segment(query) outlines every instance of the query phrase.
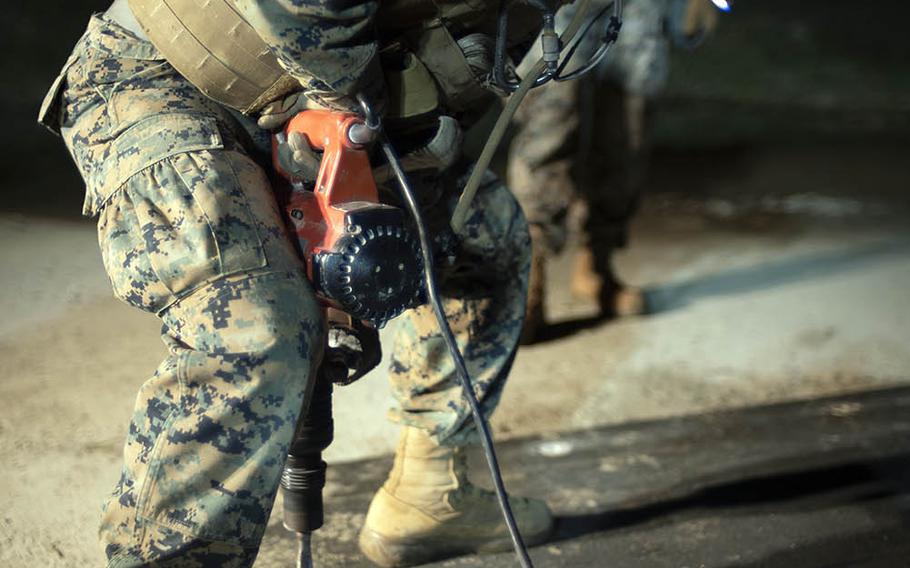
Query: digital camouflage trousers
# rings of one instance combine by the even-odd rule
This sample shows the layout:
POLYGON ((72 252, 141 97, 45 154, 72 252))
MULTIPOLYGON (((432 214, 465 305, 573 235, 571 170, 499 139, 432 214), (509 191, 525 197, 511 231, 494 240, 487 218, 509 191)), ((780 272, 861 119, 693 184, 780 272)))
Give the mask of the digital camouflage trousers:
MULTIPOLYGON (((96 216, 103 261, 118 299, 160 316, 167 357, 139 391, 127 436, 121 477, 104 509, 100 534, 110 566, 237 567, 252 565, 270 513, 296 420, 311 388, 325 339, 322 313, 288 237, 266 172, 240 119, 205 97, 167 64, 153 46, 100 16, 95 16, 43 105, 41 120, 62 135, 86 183, 85 214, 96 216)), ((495 408, 514 355, 524 311, 529 255, 528 228, 514 198, 494 177, 488 176, 462 233, 458 262, 441 278, 446 307, 486 413, 495 408)), ((429 308, 421 307, 402 315, 390 360, 392 391, 398 403, 391 416, 395 421, 424 429, 443 444, 463 444, 472 438, 468 409, 429 308)), ((436 176, 440 196, 427 212, 438 227, 453 205, 458 176, 436 176)))

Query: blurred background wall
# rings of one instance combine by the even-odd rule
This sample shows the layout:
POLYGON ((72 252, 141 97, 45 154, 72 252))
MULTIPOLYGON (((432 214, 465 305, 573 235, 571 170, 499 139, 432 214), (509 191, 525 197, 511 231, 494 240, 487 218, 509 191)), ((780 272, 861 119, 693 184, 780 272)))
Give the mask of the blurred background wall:
MULTIPOLYGON (((910 35, 906 31, 910 5, 898 0, 879 0, 862 3, 839 0, 740 0, 722 20, 715 37, 693 54, 675 51, 669 88, 658 104, 653 141, 658 148, 731 147, 772 141, 877 142, 906 142, 910 137, 910 35)), ((2 22, 0 72, 4 87, 0 92, 0 105, 4 126, 0 135, 0 187, 4 188, 0 210, 69 216, 79 215, 81 184, 60 142, 33 123, 41 98, 85 26, 89 13, 106 9, 108 3, 102 0, 5 1, 2 22)))

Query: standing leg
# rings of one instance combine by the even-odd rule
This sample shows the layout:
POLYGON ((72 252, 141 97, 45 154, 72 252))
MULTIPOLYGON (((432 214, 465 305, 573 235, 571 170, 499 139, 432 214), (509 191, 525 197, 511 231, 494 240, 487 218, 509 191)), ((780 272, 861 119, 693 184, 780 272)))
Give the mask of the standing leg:
POLYGON ((581 142, 579 191, 587 206, 587 218, 584 228, 585 237, 577 257, 572 289, 576 294, 598 300, 604 316, 631 315, 644 312, 645 308, 642 291, 624 285, 616 276, 612 266, 613 252, 626 245, 629 220, 636 210, 639 202, 647 154, 646 101, 662 89, 667 79, 669 48, 666 33, 666 3, 661 0, 635 0, 623 12, 623 30, 615 46, 595 72, 597 80, 585 82, 581 110, 587 118, 581 142))
POLYGON ((153 376, 141 386, 129 427, 120 479, 104 509, 100 534, 110 567, 251 567, 267 522, 298 414, 311 389, 313 372, 323 345, 323 321, 301 263, 288 238, 265 172, 248 157, 245 134, 234 117, 187 82, 151 45, 103 15, 95 15, 48 99, 47 122, 58 128, 86 183, 85 213, 98 217, 99 245, 116 296, 131 306, 159 315, 168 354, 153 376))
POLYGON ((528 221, 531 238, 532 254, 526 315, 522 336, 522 343, 532 343, 545 321, 545 281, 546 259, 562 250, 567 238, 567 214, 575 193, 573 170, 577 148, 579 120, 578 97, 579 87, 576 81, 549 84, 530 92, 521 107, 517 132, 510 146, 508 168, 509 186, 521 206, 528 221))
MULTIPOLYGON (((478 400, 488 416, 495 408, 514 357, 523 320, 529 262, 529 242, 527 225, 514 198, 495 176, 489 173, 482 182, 460 237, 460 248, 456 264, 440 274, 440 285, 448 317, 472 378, 478 400)), ((470 411, 462 396, 461 386, 430 306, 424 305, 405 314, 399 324, 391 357, 390 377, 398 408, 392 411, 391 418, 398 423, 427 431, 436 441, 446 445, 459 445, 471 440, 476 435, 471 424, 470 411)))
POLYGON ((141 308, 152 290, 172 299, 159 313, 169 354, 153 376, 140 388, 124 452, 124 465, 119 483, 105 508, 100 534, 111 566, 251 567, 268 519, 299 411, 311 387, 312 369, 321 355, 323 326, 314 295, 289 244, 263 172, 241 153, 224 151, 201 151, 174 155, 132 176, 100 214, 99 233, 105 264, 118 297, 141 308))
MULTIPOLYGON (((469 483, 462 447, 476 440, 477 435, 444 341, 428 305, 409 312, 400 324, 392 356, 390 378, 398 405, 391 418, 404 426, 392 472, 372 501, 359 542, 366 556, 382 566, 406 566, 479 550, 509 549, 510 541, 494 495, 469 483)), ((527 225, 513 196, 490 174, 482 183, 463 231, 459 259, 443 278, 442 288, 447 314, 473 380, 475 393, 487 417, 494 411, 516 352, 524 313, 529 258, 527 225)), ((521 532, 530 545, 543 541, 552 530, 553 519, 543 501, 515 497, 510 499, 521 532)))
POLYGON ((592 126, 580 160, 580 178, 579 189, 584 201, 585 221, 573 271, 572 290, 575 295, 597 301, 604 316, 627 316, 644 312, 644 301, 641 290, 624 285, 616 275, 611 261, 616 250, 625 246, 628 238, 628 224, 639 204, 646 155, 644 144, 646 102, 644 97, 628 93, 620 87, 607 83, 591 83, 585 85, 584 108, 592 126))

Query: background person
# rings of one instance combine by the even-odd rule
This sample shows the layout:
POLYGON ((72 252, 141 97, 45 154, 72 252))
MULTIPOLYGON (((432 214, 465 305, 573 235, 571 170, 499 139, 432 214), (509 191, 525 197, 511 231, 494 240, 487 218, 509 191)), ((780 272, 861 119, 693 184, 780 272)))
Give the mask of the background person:
MULTIPOLYGON (((596 301, 603 317, 643 314, 646 308, 642 290, 625 285, 615 272, 612 263, 613 252, 627 244, 629 220, 638 206, 647 158, 647 101, 661 92, 668 78, 670 41, 693 45, 712 31, 717 21, 717 10, 709 0, 629 0, 624 3, 622 28, 617 41, 597 68, 579 81, 553 82, 531 91, 517 113, 518 130, 509 150, 508 181, 528 220, 532 239, 532 264, 523 342, 533 342, 545 321, 546 258, 562 251, 568 239, 572 217, 582 218, 571 284, 573 295, 596 301), (574 215, 573 207, 580 207, 579 215, 574 215)), ((597 49, 597 34, 587 34, 575 55, 575 61, 586 62, 597 49)), ((577 7, 571 3, 557 13, 557 30, 567 27, 577 7)), ((539 51, 532 50, 520 65, 525 69, 539 58, 539 51)), ((605 24, 611 10, 600 21, 605 24)), ((592 11, 604 7, 595 3, 592 11)))

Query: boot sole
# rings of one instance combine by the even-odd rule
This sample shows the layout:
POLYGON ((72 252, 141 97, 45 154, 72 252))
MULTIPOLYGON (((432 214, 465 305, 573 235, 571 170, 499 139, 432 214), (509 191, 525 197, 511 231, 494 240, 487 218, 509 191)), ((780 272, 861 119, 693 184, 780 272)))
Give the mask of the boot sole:
MULTIPOLYGON (((484 554, 502 552, 512 549, 512 542, 509 536, 495 538, 479 543, 456 545, 449 539, 432 540, 426 539, 412 541, 387 538, 372 530, 364 527, 360 533, 358 542, 361 550, 372 562, 384 568, 403 568, 470 554, 484 554)), ((544 543, 552 534, 555 527, 551 526, 547 531, 534 535, 525 537, 525 546, 530 547, 544 543)))

